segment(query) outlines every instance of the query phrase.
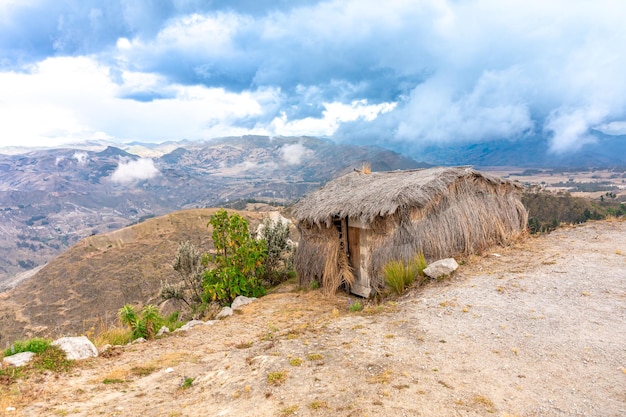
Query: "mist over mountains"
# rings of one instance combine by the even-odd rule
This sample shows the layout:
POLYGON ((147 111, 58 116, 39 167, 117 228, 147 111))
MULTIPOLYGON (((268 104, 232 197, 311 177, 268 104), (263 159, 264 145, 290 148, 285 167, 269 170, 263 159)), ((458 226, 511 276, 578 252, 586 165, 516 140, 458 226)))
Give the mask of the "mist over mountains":
POLYGON ((96 142, 86 143, 77 148, 35 150, 25 153, 0 156, 0 291, 14 284, 16 274, 31 270, 44 264, 84 237, 116 230, 135 222, 181 209, 224 205, 239 199, 256 199, 280 203, 290 202, 307 192, 317 188, 333 177, 361 165, 363 161, 370 161, 374 170, 387 170, 416 168, 424 165, 392 151, 370 146, 337 145, 329 141, 306 137, 272 139, 261 135, 201 142, 170 142, 159 145, 136 143, 125 145, 126 150, 96 142))

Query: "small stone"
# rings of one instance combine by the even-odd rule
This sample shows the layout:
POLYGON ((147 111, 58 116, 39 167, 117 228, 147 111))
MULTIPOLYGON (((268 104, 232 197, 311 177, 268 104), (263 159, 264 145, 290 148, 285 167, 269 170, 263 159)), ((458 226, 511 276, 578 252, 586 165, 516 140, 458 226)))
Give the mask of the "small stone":
POLYGON ((240 295, 235 298, 231 305, 232 310, 237 310, 239 309, 243 306, 252 303, 252 302, 257 299, 253 297, 247 297, 240 295))
POLYGON ((16 411, 16 408, 14 407, 8 406, 10 407, 6 407, 6 410, 7 412, 16 411))
POLYGON ((162 326, 158 332, 157 331, 156 337, 161 337, 163 334, 168 333, 170 332, 168 327, 164 326, 162 326))
POLYGON ((216 319, 222 319, 233 315, 233 309, 230 307, 224 307, 216 317, 216 319))
POLYGON ((140 337, 136 339, 131 342, 132 344, 145 343, 146 341, 146 339, 142 337, 140 337))
POLYGON ((458 265, 456 261, 452 258, 447 258, 432 263, 426 268, 423 270, 424 274, 433 279, 437 279, 449 275, 457 269, 458 265))
POLYGON ((164 372, 165 373, 171 373, 175 370, 173 368, 169 367, 165 369, 164 372))

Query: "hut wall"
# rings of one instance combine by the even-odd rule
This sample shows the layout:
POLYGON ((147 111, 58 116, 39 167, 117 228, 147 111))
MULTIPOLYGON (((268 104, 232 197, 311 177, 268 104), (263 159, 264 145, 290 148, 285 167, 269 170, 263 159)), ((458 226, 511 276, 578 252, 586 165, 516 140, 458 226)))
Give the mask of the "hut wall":
POLYGON ((527 224, 527 212, 515 193, 505 187, 493 186, 485 182, 468 179, 452 185, 448 193, 441 195, 422 208, 406 208, 392 217, 396 227, 382 234, 371 242, 371 262, 368 267, 372 289, 377 290, 383 288, 382 268, 385 263, 394 259, 408 260, 421 251, 429 262, 447 257, 477 253, 497 244, 507 244, 524 232, 527 224))

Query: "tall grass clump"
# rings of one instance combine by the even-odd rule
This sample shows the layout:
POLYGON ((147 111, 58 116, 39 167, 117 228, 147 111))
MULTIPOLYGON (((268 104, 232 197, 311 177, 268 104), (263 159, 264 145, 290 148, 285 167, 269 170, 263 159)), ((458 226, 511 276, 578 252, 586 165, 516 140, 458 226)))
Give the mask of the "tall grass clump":
POLYGON ((398 295, 402 294, 405 289, 412 284, 419 278, 419 284, 421 284, 424 276, 423 270, 426 268, 426 262, 424 254, 420 253, 406 263, 400 260, 393 260, 386 263, 383 267, 383 274, 386 284, 392 291, 398 295))

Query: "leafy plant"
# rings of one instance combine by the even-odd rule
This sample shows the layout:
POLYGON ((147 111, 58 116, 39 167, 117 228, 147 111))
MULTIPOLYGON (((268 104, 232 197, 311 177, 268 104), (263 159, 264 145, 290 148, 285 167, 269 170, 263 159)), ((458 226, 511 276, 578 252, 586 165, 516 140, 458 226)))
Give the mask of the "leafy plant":
POLYGON ((153 339, 165 320, 159 315, 158 310, 154 305, 146 305, 139 314, 137 312, 133 306, 127 304, 119 310, 118 314, 121 322, 131 328, 133 339, 142 337, 146 339, 153 339))
POLYGON ((363 310, 363 306, 361 302, 358 300, 349 303, 349 307, 348 308, 350 312, 357 312, 363 310))
POLYGON ((202 300, 206 303, 214 301, 227 306, 239 295, 258 297, 265 294, 265 290, 261 284, 261 279, 264 272, 264 262, 266 255, 266 246, 264 241, 258 241, 252 238, 248 230, 248 222, 242 217, 236 214, 229 215, 227 211, 222 209, 212 216, 209 223, 213 228, 212 239, 217 252, 210 260, 216 267, 204 272, 203 277, 204 292, 202 300))
POLYGON ((51 340, 42 338, 37 337, 27 340, 20 340, 16 341, 8 348, 4 352, 5 357, 13 355, 18 353, 25 352, 41 353, 47 349, 51 345, 51 340))
POLYGON ((183 381, 180 388, 183 390, 190 388, 193 384, 194 378, 189 377, 185 377, 183 380, 183 381))

